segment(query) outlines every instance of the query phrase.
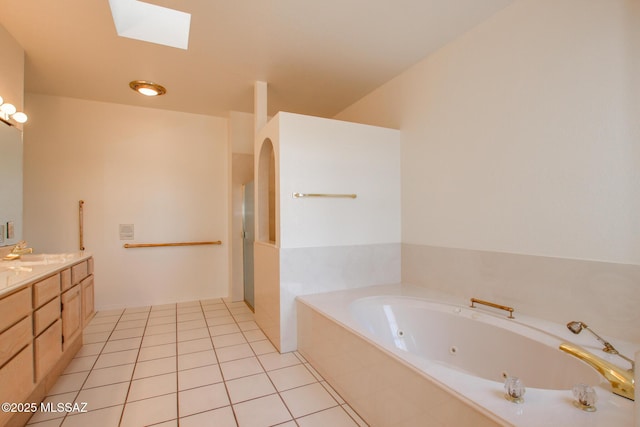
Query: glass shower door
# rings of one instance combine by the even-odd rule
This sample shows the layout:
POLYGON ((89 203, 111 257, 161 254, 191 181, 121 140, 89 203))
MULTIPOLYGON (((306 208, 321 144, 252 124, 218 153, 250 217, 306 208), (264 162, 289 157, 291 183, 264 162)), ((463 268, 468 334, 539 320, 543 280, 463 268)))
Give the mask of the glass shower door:
POLYGON ((254 207, 254 183, 250 182, 243 185, 243 266, 244 288, 244 301, 253 309, 254 307, 254 248, 253 248, 255 236, 254 207))

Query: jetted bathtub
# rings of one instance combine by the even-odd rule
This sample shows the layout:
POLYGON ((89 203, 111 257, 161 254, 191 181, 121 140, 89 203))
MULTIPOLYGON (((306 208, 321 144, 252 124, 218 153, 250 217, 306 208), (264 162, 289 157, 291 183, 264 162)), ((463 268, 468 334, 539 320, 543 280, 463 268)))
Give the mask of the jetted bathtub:
POLYGON ((557 349, 563 341, 575 342, 604 358, 616 363, 615 359, 598 351, 597 343, 572 335, 564 326, 527 317, 515 312, 516 319, 508 319, 506 313, 483 307, 472 308, 447 296, 435 295, 424 289, 404 285, 392 285, 297 297, 299 351, 372 426, 478 426, 509 425, 538 427, 547 426, 633 426, 633 402, 611 393, 609 385, 591 366, 557 349), (593 386, 598 396, 597 412, 584 412, 573 405, 572 387, 580 382, 593 386), (511 402, 504 398, 504 379, 509 376, 519 377, 527 388, 522 405, 511 402))

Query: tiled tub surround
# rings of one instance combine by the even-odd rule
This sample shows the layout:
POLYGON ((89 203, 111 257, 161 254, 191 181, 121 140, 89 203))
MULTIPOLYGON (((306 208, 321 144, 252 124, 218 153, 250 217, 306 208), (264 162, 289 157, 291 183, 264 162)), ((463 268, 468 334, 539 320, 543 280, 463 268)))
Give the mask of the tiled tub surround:
POLYGON ((280 344, 280 350, 285 352, 297 349, 296 316, 295 296, 337 290, 358 288, 381 284, 396 283, 400 281, 400 243, 298 248, 279 248, 269 245, 258 243, 254 250, 261 255, 256 260, 255 275, 261 277, 261 287, 256 287, 256 316, 258 322, 272 341, 280 344))
POLYGON ((33 427, 84 426, 100 427, 155 426, 207 427, 246 426, 367 426, 362 420, 298 353, 279 354, 254 321, 253 315, 244 303, 229 303, 217 299, 149 307, 99 312, 85 330, 83 346, 47 396, 45 402, 87 402, 88 413, 36 413, 28 423, 33 427))
MULTIPOLYGON (((298 335, 299 351, 371 425, 390 426, 406 426, 425 425, 446 427, 471 425, 478 426, 510 425, 537 427, 542 425, 593 426, 632 425, 633 402, 610 393, 610 386, 595 374, 584 381, 601 381, 596 387, 599 399, 596 413, 582 412, 572 405, 571 389, 548 390, 528 388, 524 404, 518 405, 505 400, 502 381, 492 381, 444 367, 442 363, 431 361, 381 343, 352 316, 353 302, 369 296, 392 295, 426 299, 450 305, 452 318, 469 317, 471 323, 480 319, 500 327, 516 330, 524 335, 538 338, 553 345, 563 341, 573 342, 614 363, 627 368, 623 361, 601 352, 598 342, 586 334, 578 336, 571 334, 563 325, 537 319, 516 312, 516 320, 510 320, 502 313, 493 314, 490 309, 467 310, 468 300, 409 285, 387 285, 298 297, 298 335)), ((633 355, 640 346, 618 340, 614 340, 622 353, 633 355)), ((495 347, 496 352, 514 342, 498 343, 497 334, 486 337, 486 345, 495 347)), ((542 357, 534 355, 531 359, 541 363, 542 357)), ((451 331, 447 324, 441 324, 442 330, 451 331)), ((440 339, 434 335, 432 344, 437 345, 440 339)), ((416 319, 418 326, 426 319, 416 319)), ((398 326, 407 328, 408 335, 411 325, 398 326)), ((461 352, 465 343, 459 343, 461 352)), ((560 357, 567 357, 558 350, 560 357)))
POLYGON ((599 333, 640 344, 640 265, 623 264, 583 260, 429 246, 404 243, 402 247, 402 282, 419 286, 453 295, 460 298, 475 297, 511 306, 521 313, 563 324, 573 320, 583 321, 599 333))

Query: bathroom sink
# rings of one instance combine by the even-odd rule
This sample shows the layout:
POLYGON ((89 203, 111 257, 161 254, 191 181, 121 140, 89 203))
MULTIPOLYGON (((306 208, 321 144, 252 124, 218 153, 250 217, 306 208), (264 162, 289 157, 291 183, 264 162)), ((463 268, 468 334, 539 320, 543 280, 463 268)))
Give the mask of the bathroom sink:
POLYGON ((63 263, 72 259, 73 255, 71 254, 66 254, 27 254, 21 255, 19 259, 13 262, 20 266, 32 266, 41 265, 58 264, 63 263))

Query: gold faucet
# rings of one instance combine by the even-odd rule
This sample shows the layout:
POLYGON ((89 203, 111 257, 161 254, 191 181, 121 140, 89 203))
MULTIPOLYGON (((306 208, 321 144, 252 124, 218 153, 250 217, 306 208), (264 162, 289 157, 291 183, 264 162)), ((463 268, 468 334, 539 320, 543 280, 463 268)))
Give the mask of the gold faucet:
POLYGON ((19 241, 14 247, 10 253, 3 258, 3 260, 14 260, 19 259, 21 255, 33 253, 33 248, 28 248, 26 241, 19 241))
POLYGON ((582 360, 598 371, 606 379, 610 382, 613 393, 635 401, 634 369, 626 370, 615 365, 599 357, 576 345, 569 343, 561 343, 559 349, 568 353, 582 360))

